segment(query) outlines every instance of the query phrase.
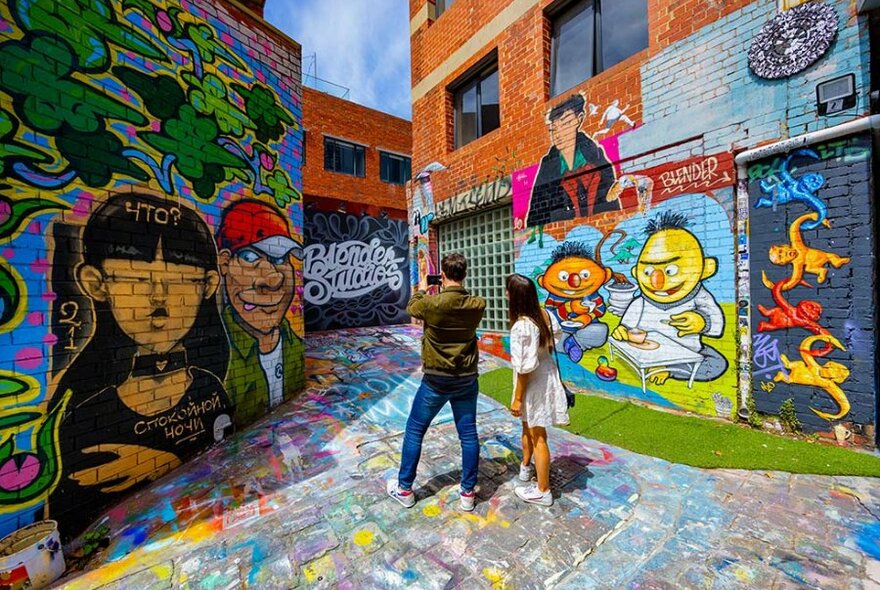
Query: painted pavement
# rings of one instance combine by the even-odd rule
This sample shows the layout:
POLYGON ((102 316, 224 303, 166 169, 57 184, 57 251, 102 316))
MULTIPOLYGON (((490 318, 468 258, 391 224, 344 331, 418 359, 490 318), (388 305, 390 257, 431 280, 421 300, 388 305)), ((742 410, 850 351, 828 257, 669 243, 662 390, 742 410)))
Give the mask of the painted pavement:
MULTIPOLYGON (((418 505, 407 511, 384 495, 384 480, 395 473, 406 416, 418 382, 418 331, 411 327, 334 331, 309 338, 306 393, 258 424, 194 460, 112 510, 92 528, 107 532, 111 543, 94 557, 86 570, 62 580, 63 588, 141 589, 188 588, 426 588, 606 589, 765 588, 880 589, 880 489, 877 480, 696 469, 646 457, 555 430, 550 433, 556 502, 552 509, 523 505, 512 495, 519 459, 518 425, 505 410, 487 398, 480 401, 481 476, 478 507, 472 515, 457 511, 458 443, 448 410, 427 437, 417 483, 418 505)), ((503 363, 492 356, 483 360, 483 371, 503 363)))

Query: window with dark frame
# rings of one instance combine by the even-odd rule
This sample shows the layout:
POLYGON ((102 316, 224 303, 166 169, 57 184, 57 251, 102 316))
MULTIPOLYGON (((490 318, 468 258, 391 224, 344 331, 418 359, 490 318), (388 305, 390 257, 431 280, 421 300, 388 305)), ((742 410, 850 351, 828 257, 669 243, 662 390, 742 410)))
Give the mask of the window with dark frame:
POLYGON ((435 18, 439 18, 439 16, 445 12, 454 2, 454 0, 436 0, 435 5, 435 18))
POLYGON ((365 148, 363 146, 329 137, 324 137, 324 169, 331 171, 361 177, 365 177, 365 148))
POLYGON ((411 159, 407 157, 380 151, 380 180, 384 182, 395 184, 405 184, 411 178, 411 159))
POLYGON ((456 149, 500 127, 499 83, 497 58, 481 68, 458 85, 454 91, 455 131, 454 136, 456 149))
POLYGON ((551 96, 556 96, 648 47, 647 0, 579 0, 566 3, 547 14, 551 20, 551 96))

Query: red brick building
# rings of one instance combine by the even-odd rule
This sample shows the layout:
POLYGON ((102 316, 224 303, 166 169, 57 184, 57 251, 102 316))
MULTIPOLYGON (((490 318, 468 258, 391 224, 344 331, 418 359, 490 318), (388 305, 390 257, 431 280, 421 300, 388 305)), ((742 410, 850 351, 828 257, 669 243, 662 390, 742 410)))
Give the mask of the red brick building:
POLYGON ((409 161, 411 154, 411 122, 310 88, 303 88, 303 124, 305 132, 305 142, 303 173, 303 197, 307 208, 312 204, 323 210, 342 210, 358 214, 362 212, 375 216, 384 210, 390 218, 405 219, 405 182, 409 180, 409 161), (400 172, 402 168, 403 176, 386 173, 400 172), (325 149, 333 150, 329 155, 325 149))
POLYGON ((306 331, 407 323, 406 305, 410 296, 405 187, 410 178, 411 122, 309 88, 303 88, 303 187, 305 251, 303 296, 306 331))
POLYGON ((878 406, 875 354, 876 290, 853 303, 841 289, 872 280, 878 245, 872 224, 876 200, 871 186, 873 141, 869 132, 880 120, 871 117, 872 57, 877 52, 875 2, 771 0, 410 0, 413 120, 413 178, 410 197, 412 279, 448 251, 463 251, 470 259, 470 287, 489 301, 484 327, 497 349, 507 328, 504 276, 514 270, 537 281, 541 300, 563 323, 562 372, 569 385, 693 412, 734 418, 751 408, 777 416, 784 402, 808 430, 830 433, 839 420, 873 440, 878 406), (786 238, 834 255, 809 288, 792 286, 802 271, 781 261, 779 254, 786 238), (777 315, 802 300, 814 311, 806 334, 777 315), (818 372, 824 354, 833 356, 834 382, 799 373, 802 365, 818 372), (662 242, 666 260, 689 258, 690 263, 646 264, 662 242), (649 345, 635 346, 627 331, 656 333, 649 345))

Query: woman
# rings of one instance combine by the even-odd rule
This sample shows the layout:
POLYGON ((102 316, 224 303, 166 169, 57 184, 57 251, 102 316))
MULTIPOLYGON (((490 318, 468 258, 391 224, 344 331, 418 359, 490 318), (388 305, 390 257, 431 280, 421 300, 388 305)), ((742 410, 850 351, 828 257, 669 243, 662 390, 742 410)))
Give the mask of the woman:
POLYGON ((525 276, 513 274, 507 278, 506 284, 509 308, 511 360, 514 371, 514 393, 510 411, 514 416, 521 417, 523 432, 522 436, 523 456, 519 477, 520 481, 529 482, 534 474, 538 477, 535 485, 516 487, 515 492, 519 498, 527 502, 551 507, 553 500, 549 480, 550 455, 547 440, 546 427, 567 424, 569 420, 565 393, 553 355, 556 337, 561 334, 561 329, 554 317, 540 308, 535 284, 525 276), (531 465, 533 458, 535 463, 534 470, 531 465))
POLYGON ((195 211, 172 201, 141 192, 113 195, 96 210, 87 223, 82 234, 82 262, 76 269, 76 284, 90 300, 94 312, 91 338, 60 378, 50 405, 57 404, 65 392, 73 394, 58 429, 63 473, 51 499, 52 513, 62 521, 65 538, 76 534, 106 506, 137 487, 155 479, 232 431, 233 407, 223 386, 229 355, 228 342, 219 316, 216 293, 220 281, 216 248, 208 227, 195 211))

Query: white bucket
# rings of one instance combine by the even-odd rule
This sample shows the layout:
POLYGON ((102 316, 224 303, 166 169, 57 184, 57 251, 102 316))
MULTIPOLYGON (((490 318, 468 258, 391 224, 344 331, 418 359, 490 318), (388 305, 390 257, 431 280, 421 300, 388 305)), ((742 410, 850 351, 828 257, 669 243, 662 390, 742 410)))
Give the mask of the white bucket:
POLYGON ((59 578, 66 570, 56 521, 41 521, 18 530, 0 540, 0 589, 16 590, 26 588, 33 590, 44 588, 59 578))

